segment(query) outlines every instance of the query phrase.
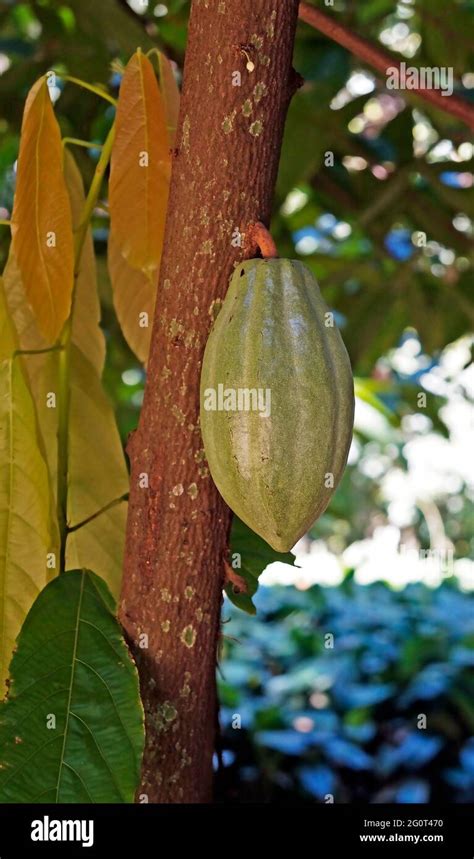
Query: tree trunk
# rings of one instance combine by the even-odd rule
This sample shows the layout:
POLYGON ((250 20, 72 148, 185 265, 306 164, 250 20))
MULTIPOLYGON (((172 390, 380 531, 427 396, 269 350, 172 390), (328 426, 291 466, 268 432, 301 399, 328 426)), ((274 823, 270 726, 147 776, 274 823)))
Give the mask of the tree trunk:
POLYGON ((234 265, 256 253, 250 243, 236 247, 236 229, 243 233, 250 222, 260 219, 268 223, 288 102, 299 81, 291 66, 298 0, 194 0, 191 11, 178 135, 173 167, 165 241, 145 394, 139 425, 127 446, 131 461, 131 487, 120 617, 139 667, 147 733, 140 792, 151 802, 209 802, 212 797, 212 770, 216 717, 215 667, 223 580, 223 563, 227 549, 231 515, 212 482, 205 460, 199 428, 199 383, 202 355, 213 318, 214 302, 224 297, 234 265))

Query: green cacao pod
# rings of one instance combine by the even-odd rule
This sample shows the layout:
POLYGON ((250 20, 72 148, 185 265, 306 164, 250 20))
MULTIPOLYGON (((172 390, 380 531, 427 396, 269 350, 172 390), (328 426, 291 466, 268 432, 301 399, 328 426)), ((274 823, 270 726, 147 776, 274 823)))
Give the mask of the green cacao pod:
POLYGON ((287 552, 325 510, 345 468, 353 430, 354 392, 350 362, 341 337, 323 300, 315 278, 302 262, 280 259, 254 259, 239 265, 232 276, 227 294, 206 345, 201 374, 201 427, 205 452, 213 480, 228 506, 254 531, 278 551, 287 552))

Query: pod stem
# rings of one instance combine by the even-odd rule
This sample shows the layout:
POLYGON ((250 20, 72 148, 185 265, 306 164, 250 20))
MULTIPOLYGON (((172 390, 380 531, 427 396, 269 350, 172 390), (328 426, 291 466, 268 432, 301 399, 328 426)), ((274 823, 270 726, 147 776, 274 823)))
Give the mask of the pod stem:
POLYGON ((250 239, 259 249, 263 258, 278 258, 278 252, 274 241, 267 227, 262 222, 258 221, 249 224, 248 233, 250 239))

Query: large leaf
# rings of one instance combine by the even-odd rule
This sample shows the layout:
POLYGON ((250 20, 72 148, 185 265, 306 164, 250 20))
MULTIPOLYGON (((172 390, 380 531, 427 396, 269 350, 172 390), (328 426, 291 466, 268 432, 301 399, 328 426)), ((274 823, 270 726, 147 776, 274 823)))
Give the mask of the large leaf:
POLYGON ((18 348, 18 343, 14 327, 9 316, 5 295, 3 278, 0 277, 0 361, 11 358, 14 352, 18 348))
MULTIPOLYGON (((89 231, 84 245, 78 270, 72 328, 73 350, 71 372, 71 403, 69 485, 69 524, 75 526, 95 514, 128 491, 128 474, 112 407, 102 388, 100 377, 104 359, 105 343, 99 324, 100 317, 92 239, 89 231)), ((114 596, 118 597, 121 575, 124 534, 123 528, 125 503, 117 507, 112 507, 91 523, 69 535, 66 556, 67 568, 83 567, 92 568, 105 579, 114 596)), ((57 391, 57 353, 51 353, 25 356, 24 361, 36 405, 38 420, 54 491, 57 467, 57 408, 48 408, 47 394, 57 391)), ((48 344, 39 331, 32 311, 26 299, 21 273, 11 251, 4 274, 8 306, 17 330, 21 349, 43 349, 48 344)), ((72 157, 67 155, 65 166, 75 229, 79 225, 84 199, 82 180, 72 157)))
POLYGON ((73 283, 74 258, 71 210, 62 167, 62 151, 60 131, 53 110, 45 77, 41 78, 31 89, 25 105, 20 144, 17 181, 12 218, 12 238, 13 250, 21 272, 25 290, 41 332, 49 343, 53 343, 59 335, 70 312, 73 283))
POLYGON ((57 528, 52 514, 49 478, 46 463, 41 451, 34 405, 22 367, 21 358, 14 355, 16 340, 12 327, 9 323, 2 283, 0 279, 0 329, 2 336, 0 347, 0 625, 0 696, 2 696, 15 640, 27 613, 40 591, 57 572, 52 562, 48 565, 48 553, 57 554, 57 528))
POLYGON ((171 63, 168 59, 162 52, 158 51, 160 89, 164 104, 169 144, 170 148, 174 147, 179 114, 180 96, 179 90, 171 63))
MULTIPOLYGON (((58 352, 46 352, 41 354, 30 354, 24 357, 24 366, 36 408, 38 423, 49 470, 53 494, 56 489, 57 454, 57 409, 48 407, 48 395, 57 391, 57 374, 58 352)), ((40 350, 48 348, 48 342, 40 332, 32 310, 27 298, 20 270, 13 253, 11 246, 4 274, 5 293, 10 316, 14 323, 18 338, 19 346, 22 350, 40 350)))
MULTIPOLYGON (((100 376, 103 370, 105 359, 105 338, 100 326, 101 311, 98 293, 96 265, 92 232, 90 227, 87 231, 77 271, 75 286, 75 295, 72 326, 72 340, 85 354, 100 376)), ((74 230, 78 230, 83 214, 85 199, 83 180, 74 158, 70 152, 65 150, 64 171, 71 204, 73 224, 74 230)))
POLYGON ((6 803, 22 802, 87 803, 111 802, 116 803, 132 802, 138 782, 143 744, 143 713, 140 701, 137 673, 114 615, 114 604, 103 581, 90 571, 73 571, 62 575, 49 584, 38 597, 23 625, 11 666, 12 679, 8 699, 0 708, 0 801, 6 803))
POLYGON ((245 591, 238 589, 230 582, 226 585, 225 590, 228 597, 237 607, 250 614, 257 614, 252 599, 258 588, 258 581, 259 577, 269 564, 278 561, 294 566, 295 557, 292 552, 282 553, 276 551, 242 522, 238 517, 234 516, 231 529, 230 546, 231 561, 235 559, 234 573, 244 581, 246 587, 245 591))
POLYGON ((162 250, 171 166, 165 114, 161 95, 151 62, 138 50, 132 57, 126 67, 121 84, 116 119, 116 132, 112 155, 109 194, 112 233, 122 253, 132 267, 151 273, 159 266, 162 250))
POLYGON ((73 528, 90 519, 88 523, 69 534, 66 549, 66 568, 71 570, 77 562, 91 566, 94 561, 95 568, 105 579, 114 597, 118 597, 121 579, 127 503, 118 501, 127 495, 129 487, 128 471, 112 406, 93 367, 79 350, 73 346, 72 357, 69 450, 68 525, 73 528))
POLYGON ((121 442, 115 421, 113 409, 91 364, 80 350, 73 346, 71 358, 71 392, 70 415, 68 518, 70 526, 74 526, 95 514, 115 499, 127 493, 129 487, 128 474, 121 442))
POLYGON ((114 596, 118 597, 120 588, 128 506, 127 501, 123 500, 115 504, 80 528, 71 532, 68 536, 66 550, 66 569, 73 569, 86 566, 93 559, 97 573, 106 580, 114 596))
POLYGON ((112 232, 109 236, 108 249, 108 269, 112 286, 114 305, 119 323, 129 346, 142 363, 147 364, 149 351, 153 316, 157 287, 158 269, 146 273, 132 268, 122 254, 116 238, 112 232))

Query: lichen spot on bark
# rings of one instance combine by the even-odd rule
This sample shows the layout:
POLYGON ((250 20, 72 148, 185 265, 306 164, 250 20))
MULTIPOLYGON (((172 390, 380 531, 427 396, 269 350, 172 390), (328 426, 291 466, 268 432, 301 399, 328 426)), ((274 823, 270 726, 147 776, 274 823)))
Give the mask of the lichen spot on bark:
POLYGON ((163 588, 162 590, 161 588, 161 597, 162 601, 167 603, 171 602, 172 597, 170 592, 167 588, 163 588))
POLYGON ((259 137, 263 130, 263 124, 260 120, 256 120, 250 125, 249 130, 250 134, 255 137, 259 137))
POLYGON ((185 589, 184 593, 185 597, 187 600, 191 600, 193 597, 195 593, 195 589, 191 586, 187 586, 185 589))
POLYGON ((253 95, 256 102, 258 102, 266 95, 268 90, 265 82, 261 81, 256 83, 253 91, 253 95))
POLYGON ((161 622, 161 628, 164 633, 168 633, 170 631, 171 625, 170 620, 168 619, 166 620, 161 622))
POLYGON ((152 716, 151 720, 158 732, 167 732, 175 721, 178 715, 178 712, 175 706, 168 700, 163 702, 158 708, 156 715, 152 716))
POLYGON ((253 108, 252 102, 250 99, 246 99, 242 106, 242 112, 245 117, 247 117, 251 115, 253 108))
POLYGON ((234 110, 231 114, 227 115, 224 119, 222 123, 222 128, 225 134, 228 134, 232 132, 234 127, 234 122, 236 111, 234 110))
POLYGON ((270 19, 267 26, 266 31, 270 39, 273 39, 275 34, 275 24, 276 14, 277 16, 276 10, 273 10, 270 16, 270 19))
POLYGON ((263 37, 258 35, 259 34, 252 34, 251 38, 250 39, 250 44, 254 45, 258 52, 263 46, 263 37))
POLYGON ((192 482, 189 486, 187 492, 189 496, 192 500, 196 499, 199 493, 199 491, 196 483, 192 482))
POLYGON ((181 334, 184 333, 185 329, 182 323, 175 318, 173 318, 169 324, 169 337, 172 339, 181 334))
POLYGON ((189 649, 193 647, 195 643, 197 634, 196 631, 192 625, 187 625, 182 631, 180 637, 181 642, 189 649))
POLYGON ((172 413, 176 420, 180 426, 184 426, 186 419, 184 414, 182 410, 175 404, 174 404, 171 410, 172 413))
POLYGON ((186 766, 190 766, 192 763, 192 759, 190 755, 188 753, 186 749, 183 749, 181 753, 181 757, 180 766, 183 770, 186 766))
POLYGON ((189 682, 191 679, 191 673, 186 671, 184 674, 183 685, 180 691, 180 697, 186 698, 190 696, 191 690, 191 686, 190 688, 189 682))
POLYGON ((181 145, 184 150, 189 150, 189 139, 191 123, 188 115, 186 115, 183 121, 182 132, 182 138, 181 145))
POLYGON ((179 496, 183 494, 184 490, 184 488, 182 484, 180 484, 182 483, 175 485, 172 490, 172 494, 175 496, 179 496))

